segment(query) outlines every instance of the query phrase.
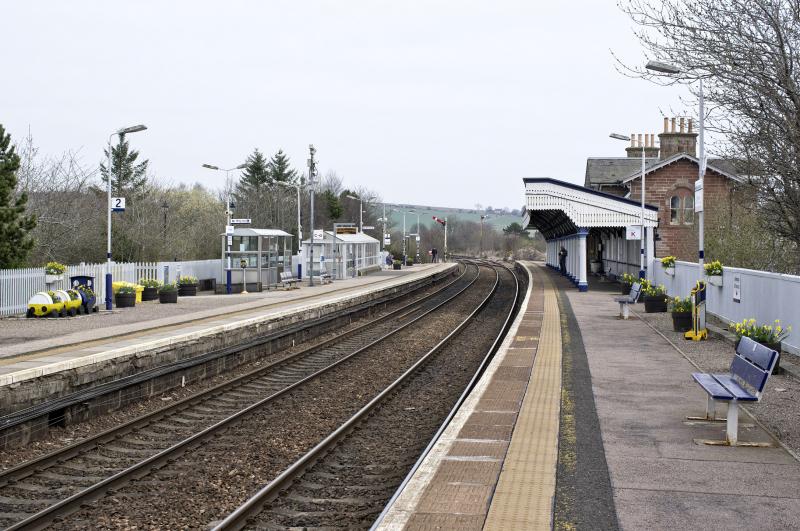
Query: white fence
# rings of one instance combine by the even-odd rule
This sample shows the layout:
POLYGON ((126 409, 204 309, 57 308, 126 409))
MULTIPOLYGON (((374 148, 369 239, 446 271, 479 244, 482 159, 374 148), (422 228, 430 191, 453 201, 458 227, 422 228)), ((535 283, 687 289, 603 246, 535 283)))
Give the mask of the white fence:
MULTIPOLYGON (((111 267, 113 281, 137 282, 141 278, 156 278, 163 281, 175 281, 178 274, 201 278, 215 278, 219 283, 221 274, 221 261, 218 259, 180 262, 114 263, 111 267)), ((47 290, 44 268, 12 269, 0 270, 0 316, 5 316, 26 313, 27 303, 30 297, 37 292, 47 290)), ((78 275, 92 276, 95 280, 94 290, 100 305, 105 298, 105 275, 107 271, 107 263, 68 266, 62 280, 51 284, 48 289, 69 289, 69 278, 78 275)))
MULTIPOLYGON (((783 343, 783 349, 794 354, 800 354, 800 276, 788 275, 725 266, 723 270, 723 285, 719 287, 707 284, 707 311, 716 315, 725 321, 739 321, 752 318, 761 323, 771 323, 778 318, 783 326, 791 325, 794 331, 783 343)), ((699 277, 699 267, 697 263, 677 262, 674 276, 668 275, 657 259, 653 265, 653 273, 655 284, 664 284, 670 296, 688 296, 699 277)))

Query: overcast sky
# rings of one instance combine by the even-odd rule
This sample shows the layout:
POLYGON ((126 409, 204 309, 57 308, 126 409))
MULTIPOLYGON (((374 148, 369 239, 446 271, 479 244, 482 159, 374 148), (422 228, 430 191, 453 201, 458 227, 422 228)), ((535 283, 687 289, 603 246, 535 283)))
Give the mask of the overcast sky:
POLYGON ((268 156, 281 148, 304 170, 308 143, 316 145, 322 173, 335 169, 349 187, 367 186, 388 201, 466 207, 476 204, 517 208, 523 203, 522 176, 548 176, 583 184, 586 157, 624 155, 624 143, 607 138, 610 132, 660 132, 662 111, 680 110, 685 89, 661 87, 622 76, 615 69, 610 49, 632 63, 642 59, 628 20, 612 0, 582 0, 569 2, 507 1, 237 1, 167 1, 92 2, 76 1, 4 2, 2 40, 5 51, 0 72, 0 121, 18 142, 30 130, 42 153, 52 155, 79 149, 85 165, 97 166, 109 134, 122 126, 145 123, 149 130, 129 136, 132 145, 151 161, 151 172, 162 180, 222 187, 221 176, 200 167, 204 162, 229 167, 239 164, 257 147, 268 156))

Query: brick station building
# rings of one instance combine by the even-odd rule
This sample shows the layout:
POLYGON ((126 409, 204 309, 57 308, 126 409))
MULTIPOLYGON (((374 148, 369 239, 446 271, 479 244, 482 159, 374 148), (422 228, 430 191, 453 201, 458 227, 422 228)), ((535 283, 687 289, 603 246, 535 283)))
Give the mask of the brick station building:
MULTIPOLYGON (((672 255, 680 260, 697 261, 698 233, 694 208, 694 185, 698 178, 699 166, 696 150, 697 133, 693 129, 692 119, 664 118, 663 132, 658 135, 660 145, 656 146, 654 134, 631 134, 631 145, 626 148, 626 157, 589 158, 586 165, 585 186, 595 190, 639 201, 641 197, 641 155, 644 148, 646 169, 645 178, 645 203, 658 207, 658 227, 656 231, 655 256, 660 257, 672 255)), ((708 159, 704 183, 704 208, 707 219, 720 212, 729 212, 734 196, 736 184, 743 180, 735 173, 732 162, 721 159, 708 159)), ((589 242, 589 260, 597 256, 597 242, 589 242)))

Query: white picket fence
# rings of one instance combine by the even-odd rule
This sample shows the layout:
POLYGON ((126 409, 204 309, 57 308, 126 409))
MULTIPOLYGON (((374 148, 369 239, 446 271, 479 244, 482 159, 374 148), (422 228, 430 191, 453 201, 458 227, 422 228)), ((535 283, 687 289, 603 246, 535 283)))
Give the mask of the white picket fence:
MULTIPOLYGON (((71 288, 69 281, 70 277, 81 275, 94 277, 94 290, 100 305, 105 298, 105 276, 108 266, 103 264, 85 264, 68 266, 62 280, 53 283, 48 286, 45 281, 44 267, 34 268, 0 270, 0 317, 26 313, 29 297, 40 291, 71 288)), ((178 274, 200 278, 215 278, 218 282, 221 275, 221 260, 206 260, 174 262, 115 263, 110 265, 113 281, 137 282, 141 278, 153 278, 175 282, 178 274)))

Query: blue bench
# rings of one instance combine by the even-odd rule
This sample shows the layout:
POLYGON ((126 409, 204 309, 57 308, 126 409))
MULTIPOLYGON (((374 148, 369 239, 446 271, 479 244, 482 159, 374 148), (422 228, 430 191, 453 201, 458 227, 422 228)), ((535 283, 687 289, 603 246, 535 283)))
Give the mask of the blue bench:
POLYGON ((726 420, 726 441, 702 441, 707 444, 721 444, 735 446, 768 446, 763 443, 738 443, 738 402, 759 402, 778 357, 778 353, 747 337, 742 337, 731 364, 729 374, 692 373, 692 377, 708 395, 705 421, 726 420), (716 419, 716 401, 728 403, 727 419, 716 419))
POLYGON ((619 318, 627 320, 629 317, 629 304, 636 304, 641 293, 641 284, 637 282, 632 284, 630 292, 628 296, 615 298, 615 301, 620 304, 620 313, 619 318))

